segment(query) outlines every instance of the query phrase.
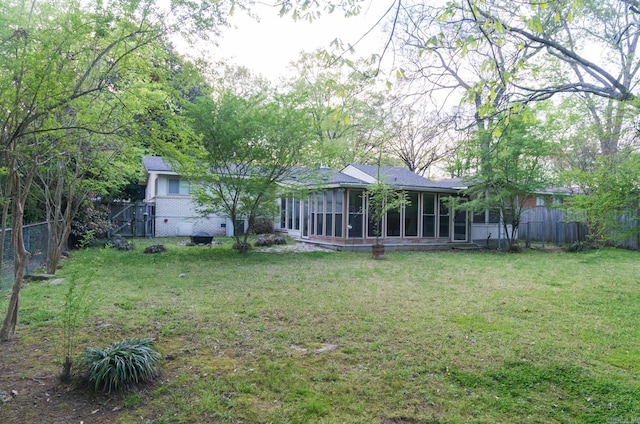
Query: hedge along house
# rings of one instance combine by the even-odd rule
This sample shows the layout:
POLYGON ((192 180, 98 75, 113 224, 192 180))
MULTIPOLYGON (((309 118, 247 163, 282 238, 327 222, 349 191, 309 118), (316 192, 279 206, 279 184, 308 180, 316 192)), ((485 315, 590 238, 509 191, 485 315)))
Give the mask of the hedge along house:
MULTIPOLYGON (((154 236, 161 237, 188 236, 196 232, 206 232, 213 236, 229 236, 233 235, 234 226, 230 219, 215 215, 204 217, 196 211, 191 194, 192 182, 183 178, 176 172, 172 170, 171 166, 160 157, 156 156, 143 157, 144 178, 140 183, 146 186, 144 202, 155 205, 155 211, 154 224, 155 232, 154 236)), ((246 222, 239 222, 237 226, 242 226, 242 230, 246 229, 246 222)))
MULTIPOLYGON (((316 181, 309 182, 303 179, 289 182, 291 187, 306 190, 291 190, 292 194, 280 200, 280 219, 275 224, 276 230, 300 240, 347 250, 363 250, 376 243, 372 222, 368 217, 366 187, 375 182, 378 174, 378 167, 370 165, 349 165, 340 172, 328 169, 321 170, 316 181)), ((456 197, 459 203, 467 201, 460 193, 466 188, 459 179, 432 181, 403 168, 383 166, 379 170, 381 178, 394 187, 407 193, 409 203, 398 210, 389 211, 383 219, 380 239, 388 249, 401 249, 424 250, 469 246, 473 242, 486 243, 488 234, 499 234, 499 223, 490 222, 493 217, 490 213, 481 214, 485 219, 481 221, 479 213, 472 221, 470 213, 461 208, 454 210, 450 204, 451 197, 456 197)))

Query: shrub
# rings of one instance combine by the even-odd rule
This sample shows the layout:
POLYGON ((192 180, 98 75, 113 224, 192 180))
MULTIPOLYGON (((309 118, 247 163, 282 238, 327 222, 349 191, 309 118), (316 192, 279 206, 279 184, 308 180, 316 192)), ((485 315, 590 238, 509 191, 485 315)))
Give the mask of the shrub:
POLYGON ((163 245, 152 245, 145 248, 143 253, 148 254, 152 254, 165 252, 167 248, 163 245))
POLYGON ((113 229, 109 221, 109 209, 107 205, 97 204, 87 201, 79 208, 78 213, 72 223, 71 233, 69 238, 69 242, 72 247, 77 248, 88 247, 92 245, 99 239, 105 237, 108 231, 113 229))
POLYGON ((133 250, 135 249, 135 245, 123 237, 119 236, 115 236, 110 239, 106 245, 106 246, 115 248, 119 250, 130 251, 128 250, 133 250))
POLYGON ((593 244, 588 242, 580 241, 576 241, 569 245, 564 247, 564 251, 572 253, 582 252, 598 248, 593 244))
POLYGON ((280 235, 270 234, 262 234, 256 237, 255 246, 263 246, 282 245, 286 244, 286 238, 280 235))
POLYGON ((510 253, 522 253, 523 251, 522 247, 518 244, 509 244, 507 248, 507 252, 510 253))
POLYGON ((93 347, 86 350, 81 356, 81 363, 87 372, 87 380, 95 391, 105 391, 109 393, 115 390, 123 390, 135 384, 147 381, 157 376, 157 366, 161 359, 161 355, 155 347, 153 339, 148 338, 128 339, 110 345, 103 349, 93 347))
POLYGON ((252 232, 257 235, 273 233, 274 229, 273 222, 269 220, 266 220, 262 219, 264 220, 259 220, 253 224, 252 228, 252 232))
POLYGON ((234 243, 233 248, 234 250, 238 250, 240 253, 244 253, 248 252, 251 248, 251 244, 244 242, 234 243))

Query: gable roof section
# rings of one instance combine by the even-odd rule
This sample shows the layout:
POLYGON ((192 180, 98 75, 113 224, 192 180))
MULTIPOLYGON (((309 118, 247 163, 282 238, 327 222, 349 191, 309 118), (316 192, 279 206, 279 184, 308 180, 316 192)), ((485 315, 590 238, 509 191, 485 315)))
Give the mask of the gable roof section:
POLYGON ((357 185, 362 184, 362 181, 353 177, 331 168, 326 168, 322 167, 318 168, 306 168, 296 167, 288 174, 287 182, 294 182, 298 184, 317 185, 325 186, 328 185, 357 185))
POLYGON ((145 171, 150 172, 164 172, 175 173, 171 168, 170 164, 164 161, 162 157, 158 156, 145 156, 142 160, 145 171))
MULTIPOLYGON (((384 177, 387 183, 401 188, 434 189, 461 190, 467 187, 460 179, 451 179, 439 181, 434 181, 421 176, 405 168, 390 166, 382 166, 379 168, 380 176, 384 177)), ((359 178, 364 182, 371 183, 375 181, 378 175, 378 167, 373 165, 352 164, 344 168, 342 172, 359 178)))

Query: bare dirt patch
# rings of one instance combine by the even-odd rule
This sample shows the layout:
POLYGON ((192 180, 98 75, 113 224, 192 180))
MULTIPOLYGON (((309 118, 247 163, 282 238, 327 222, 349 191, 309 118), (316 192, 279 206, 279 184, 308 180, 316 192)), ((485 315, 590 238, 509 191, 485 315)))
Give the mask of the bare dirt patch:
POLYGON ((55 357, 51 344, 45 336, 37 343, 23 343, 20 338, 0 344, 0 393, 7 393, 0 401, 0 423, 112 423, 117 419, 123 400, 116 396, 93 394, 85 388, 79 388, 76 381, 63 384, 58 377, 59 371, 52 362, 55 357))

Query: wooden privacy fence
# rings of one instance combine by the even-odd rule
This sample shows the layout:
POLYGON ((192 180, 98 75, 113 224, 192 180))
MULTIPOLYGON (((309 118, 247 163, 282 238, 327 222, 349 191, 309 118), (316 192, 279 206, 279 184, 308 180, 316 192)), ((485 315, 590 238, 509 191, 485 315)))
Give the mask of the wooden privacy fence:
MULTIPOLYGON (((589 232, 586 223, 577 221, 566 221, 568 215, 562 210, 539 206, 525 209, 522 214, 518 233, 519 239, 529 245, 533 243, 540 244, 553 244, 560 246, 588 239, 589 232)), ((617 240, 615 246, 631 249, 640 249, 640 231, 635 231, 636 235, 625 237, 624 234, 630 230, 639 230, 640 222, 638 218, 640 213, 626 213, 619 219, 621 230, 619 234, 614 233, 610 234, 617 240)))
POLYGON ((118 235, 128 237, 153 237, 155 234, 155 205, 147 203, 111 203, 109 206, 110 213, 109 218, 111 230, 109 232, 109 237, 113 235, 118 235))

